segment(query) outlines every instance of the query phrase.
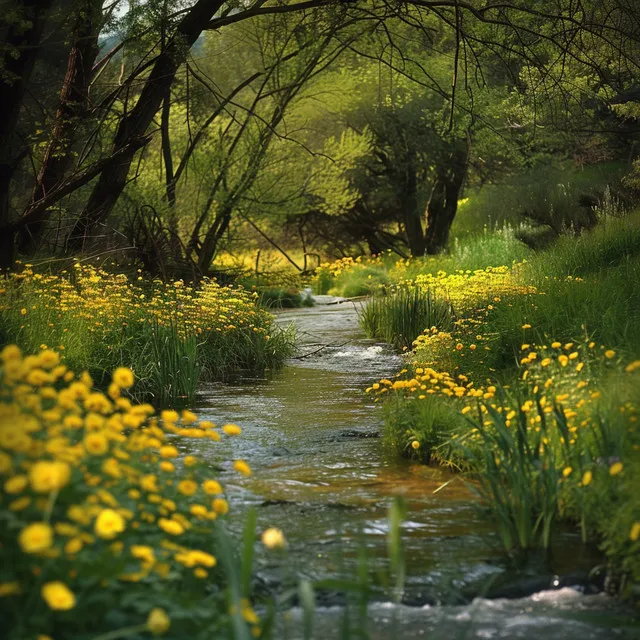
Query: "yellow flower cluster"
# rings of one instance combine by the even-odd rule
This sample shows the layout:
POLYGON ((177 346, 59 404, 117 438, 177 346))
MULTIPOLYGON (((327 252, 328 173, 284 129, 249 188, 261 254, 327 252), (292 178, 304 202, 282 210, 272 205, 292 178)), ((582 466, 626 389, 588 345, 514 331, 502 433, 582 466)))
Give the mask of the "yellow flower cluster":
POLYGON ((515 294, 526 295, 539 293, 536 287, 522 283, 519 274, 522 265, 517 264, 512 267, 503 266, 493 267, 472 271, 467 269, 448 274, 442 270, 434 273, 418 275, 410 284, 414 284, 426 291, 430 290, 440 297, 446 298, 451 302, 456 313, 460 315, 473 311, 481 304, 490 301, 486 308, 490 311, 493 306, 490 302, 499 302, 504 297, 515 294))
MULTIPOLYGON (((460 399, 462 415, 475 410, 479 400, 485 426, 490 426, 492 421, 487 415, 487 406, 505 415, 507 427, 511 426, 511 421, 521 412, 526 414, 529 427, 539 432, 542 418, 537 410, 538 404, 543 414, 552 414, 556 406, 560 407, 565 418, 571 435, 569 445, 575 444, 581 428, 585 428, 596 411, 595 407, 602 393, 592 385, 589 370, 594 363, 595 343, 591 342, 579 345, 554 341, 550 346, 523 344, 523 355, 520 361, 521 377, 527 387, 524 393, 529 399, 518 405, 510 406, 507 396, 497 399, 498 387, 496 381, 478 384, 462 373, 453 374, 436 370, 429 366, 418 366, 418 361, 414 362, 413 376, 407 377, 408 369, 403 369, 395 380, 383 379, 365 390, 378 398, 393 391, 402 393, 405 397, 420 400, 433 396, 460 399)), ((635 430, 638 420, 638 407, 625 401, 618 409, 627 416, 631 430, 635 430)), ((450 335, 445 333, 449 350, 458 351, 459 342, 454 345, 450 335)), ((608 350, 601 346, 603 360, 609 360, 608 350)), ((631 364, 625 368, 630 374, 638 369, 631 364)), ((477 433, 472 438, 479 438, 477 433)))
POLYGON ((333 277, 338 277, 341 273, 351 271, 357 268, 361 268, 370 265, 382 265, 382 258, 378 256, 359 256, 355 258, 349 256, 330 262, 324 262, 319 265, 317 271, 323 271, 329 274, 333 277))
MULTIPOLYGON (((86 584, 76 589, 74 583, 80 574, 101 576, 100 588, 150 578, 161 580, 185 571, 202 581, 217 564, 211 552, 211 521, 229 510, 221 485, 193 455, 180 458, 178 444, 191 438, 218 442, 223 434, 238 435, 241 428, 229 424, 220 429, 190 412, 163 411, 159 418, 149 404, 134 404, 125 394, 133 382, 133 373, 124 367, 115 371, 112 383, 119 393, 105 394, 95 389, 88 374, 77 375, 61 363, 58 353, 48 350, 25 357, 14 344, 0 351, 0 520, 11 523, 0 548, 1 581, 0 596, 20 598, 22 594, 40 593, 40 605, 44 611, 69 610, 88 596, 86 584), (179 544, 182 537, 189 543, 179 544)), ((169 626, 161 614, 151 612, 149 628, 159 630, 169 626)), ((248 463, 237 459, 234 466, 239 474, 250 475, 248 463)))
POLYGON ((68 346, 69 341, 86 339, 86 334, 102 337, 108 345, 113 342, 103 337, 131 324, 144 323, 175 327, 180 337, 196 334, 205 337, 212 333, 222 334, 240 329, 268 334, 269 316, 255 307, 256 295, 239 287, 224 287, 211 280, 206 280, 197 288, 188 286, 181 280, 165 283, 158 280, 151 283, 132 282, 123 274, 115 275, 99 268, 77 262, 70 271, 62 271, 58 274, 37 273, 30 264, 7 276, 0 288, 0 313, 15 317, 16 327, 23 334, 38 334, 39 341, 47 344, 68 346))

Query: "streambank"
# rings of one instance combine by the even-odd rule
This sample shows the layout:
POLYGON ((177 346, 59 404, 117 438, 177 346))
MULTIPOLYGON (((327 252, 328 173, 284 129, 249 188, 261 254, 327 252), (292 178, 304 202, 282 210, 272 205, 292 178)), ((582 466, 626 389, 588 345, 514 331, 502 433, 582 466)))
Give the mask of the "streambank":
MULTIPOLYGON (((243 438, 210 445, 203 443, 197 454, 221 466, 233 508, 230 526, 239 536, 248 507, 256 506, 259 530, 272 526, 282 528, 289 542, 286 559, 260 551, 257 559, 259 588, 274 593, 294 584, 299 576, 314 580, 354 575, 364 548, 371 584, 378 584, 380 572, 388 567, 388 509, 395 496, 404 498, 408 513, 402 528, 406 573, 402 599, 405 604, 396 606, 398 616, 410 618, 406 638, 415 637, 421 624, 425 630, 442 618, 454 638, 475 625, 469 607, 482 612, 479 619, 495 616, 495 626, 511 615, 512 605, 492 606, 497 600, 474 601, 481 595, 511 596, 529 636, 516 635, 503 637, 537 637, 536 623, 542 614, 554 617, 552 638, 610 637, 611 630, 619 628, 622 637, 634 637, 624 630, 633 614, 605 595, 589 596, 585 594, 598 589, 597 581, 590 583, 589 571, 602 560, 597 552, 580 544, 580 536, 569 530, 556 535, 549 560, 521 569, 506 563, 494 523, 477 508, 476 497, 460 477, 444 469, 426 466, 385 454, 379 436, 382 425, 376 406, 362 391, 375 380, 395 374, 403 361, 388 347, 363 338, 354 304, 343 303, 282 312, 278 323, 296 323, 301 353, 270 379, 243 380, 231 385, 203 384, 198 395, 198 415, 218 423, 233 421, 243 426, 243 438), (535 600, 536 594, 566 586, 573 581, 575 598, 559 607, 553 598, 535 600), (240 479, 223 460, 245 458, 254 470, 253 477, 240 479), (591 612, 592 622, 584 623, 585 610, 591 612), (592 625, 591 636, 585 634, 583 624, 592 625)), ((327 590, 320 595, 319 638, 337 637, 342 604, 341 593, 327 590)), ((380 638, 397 638, 392 626, 378 625, 376 615, 387 615, 389 593, 380 583, 371 596, 378 601, 369 620, 380 638)))

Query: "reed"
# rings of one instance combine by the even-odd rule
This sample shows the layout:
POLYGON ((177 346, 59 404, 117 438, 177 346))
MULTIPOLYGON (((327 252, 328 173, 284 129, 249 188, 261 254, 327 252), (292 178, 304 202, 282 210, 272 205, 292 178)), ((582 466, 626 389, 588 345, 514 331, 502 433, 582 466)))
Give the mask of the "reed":
POLYGON ((401 285, 392 289, 375 294, 362 308, 359 315, 361 325, 368 337, 390 343, 399 349, 408 349, 424 330, 433 327, 443 330, 449 330, 453 323, 453 311, 449 301, 437 295, 430 289, 425 290, 411 285, 401 285))

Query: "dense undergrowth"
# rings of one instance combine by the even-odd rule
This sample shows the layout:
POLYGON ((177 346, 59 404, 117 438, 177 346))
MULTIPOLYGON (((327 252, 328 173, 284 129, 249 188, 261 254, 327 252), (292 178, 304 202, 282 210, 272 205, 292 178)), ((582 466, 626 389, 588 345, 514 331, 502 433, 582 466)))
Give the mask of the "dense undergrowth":
POLYGON ((622 591, 628 594, 640 578, 640 434, 638 424, 640 396, 640 215, 604 217, 593 231, 560 239, 552 248, 535 254, 524 251, 510 235, 494 238, 494 246, 512 245, 516 250, 509 261, 493 262, 495 255, 479 242, 477 251, 440 258, 393 262, 387 257, 349 261, 323 267, 318 277, 320 288, 329 284, 345 293, 365 282, 374 294, 360 318, 368 335, 410 348, 406 368, 393 380, 380 380, 367 390, 384 406, 387 444, 402 454, 436 461, 471 473, 498 525, 506 550, 548 548, 555 524, 561 519, 577 523, 584 540, 597 540, 611 559, 613 570, 623 572, 622 591), (413 321, 420 295, 429 307, 438 299, 443 312, 423 315, 418 325, 413 321))
MULTIPOLYGON (((49 349, 24 357, 17 346, 9 345, 1 352, 0 393, 0 473, 4 480, 0 496, 0 526, 2 533, 0 580, 0 609, 6 637, 13 638, 49 638, 142 637, 149 634, 179 637, 249 637, 260 634, 259 621, 248 600, 247 579, 239 583, 242 563, 232 563, 224 532, 216 520, 229 510, 223 489, 209 466, 193 456, 179 457, 179 449, 187 440, 202 439, 212 443, 241 433, 236 425, 217 426, 199 419, 191 412, 162 411, 159 417, 150 405, 132 403, 133 374, 129 368, 117 368, 107 395, 97 390, 87 372, 77 375, 62 362, 59 353, 49 349)), ((233 462, 236 472, 247 475, 252 472, 243 460, 233 462)))
POLYGON ((353 297, 368 295, 385 286, 411 282, 419 275, 481 269, 491 265, 511 264, 513 260, 522 260, 534 255, 532 251, 516 237, 516 228, 507 223, 499 229, 494 231, 487 229, 480 233, 454 241, 450 253, 421 259, 403 259, 390 252, 371 257, 363 256, 355 258, 347 257, 331 263, 322 263, 316 271, 312 285, 317 293, 353 297))
POLYGON ((77 263, 70 270, 57 273, 40 272, 28 265, 4 278, 0 286, 0 344, 16 343, 28 353, 51 347, 63 352, 67 366, 77 370, 87 370, 100 387, 107 388, 109 372, 120 365, 132 368, 137 378, 136 397, 162 407, 191 403, 199 380, 225 379, 244 370, 257 375, 279 366, 292 351, 294 337, 291 330, 281 330, 274 325, 272 316, 257 304, 258 295, 237 286, 221 286, 214 281, 205 281, 197 287, 188 286, 181 280, 167 283, 145 280, 140 276, 135 282, 124 275, 77 263))

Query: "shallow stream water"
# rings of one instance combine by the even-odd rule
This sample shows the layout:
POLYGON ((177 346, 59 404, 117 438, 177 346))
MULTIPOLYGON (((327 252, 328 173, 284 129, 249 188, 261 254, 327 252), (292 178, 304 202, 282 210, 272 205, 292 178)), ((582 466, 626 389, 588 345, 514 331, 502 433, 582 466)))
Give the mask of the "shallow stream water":
MULTIPOLYGON (((576 533, 559 533, 550 558, 515 569, 505 561, 493 523, 479 510, 473 491, 461 477, 440 469, 398 459, 382 450, 380 413, 362 391, 373 382, 398 371, 403 361, 387 347, 365 339, 358 325, 356 305, 320 297, 316 307, 279 313, 278 323, 296 325, 300 354, 269 379, 243 380, 231 385, 204 385, 198 396, 198 414, 219 424, 234 422, 243 428, 243 436, 204 446, 199 455, 219 466, 233 508, 229 527, 239 533, 248 506, 256 506, 259 531, 271 525, 283 529, 289 543, 285 564, 277 554, 259 553, 258 562, 260 587, 277 593, 303 576, 315 579, 353 576, 364 552, 372 583, 383 584, 382 574, 388 569, 388 509, 395 496, 403 496, 409 512, 402 529, 406 568, 406 576, 401 604, 390 604, 390 589, 378 588, 367 616, 370 638, 390 640, 398 638, 536 638, 543 634, 548 639, 639 638, 640 630, 631 612, 603 594, 589 595, 587 572, 602 560, 595 552, 582 546, 576 533), (255 472, 251 478, 240 478, 231 468, 231 459, 245 458, 255 472)), ((340 594, 327 591, 319 594, 315 638, 338 638, 344 610, 340 594)), ((299 638, 299 611, 291 610, 289 627, 279 630, 283 638, 299 638)))

